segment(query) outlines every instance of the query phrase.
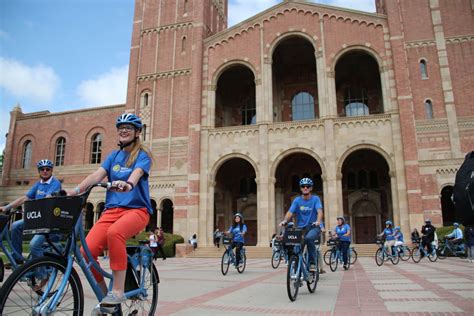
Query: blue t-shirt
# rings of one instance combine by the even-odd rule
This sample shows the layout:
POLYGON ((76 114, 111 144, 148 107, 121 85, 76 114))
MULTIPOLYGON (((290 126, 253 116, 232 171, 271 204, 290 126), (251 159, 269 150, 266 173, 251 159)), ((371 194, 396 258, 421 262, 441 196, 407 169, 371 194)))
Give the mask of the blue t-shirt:
POLYGON ((297 226, 300 228, 304 228, 310 225, 314 222, 316 222, 318 213, 318 209, 322 209, 322 205, 320 200, 318 196, 312 195, 310 199, 306 200, 301 196, 296 197, 293 201, 290 207, 289 212, 297 216, 297 226))
POLYGON ((150 214, 153 214, 153 209, 151 205, 149 191, 149 185, 148 178, 151 165, 151 159, 144 151, 140 151, 135 162, 131 167, 127 167, 126 164, 129 154, 128 152, 121 150, 117 151, 113 151, 106 159, 101 166, 106 170, 109 182, 118 180, 127 181, 134 170, 138 168, 142 169, 144 173, 143 175, 135 186, 134 189, 128 192, 119 192, 107 191, 106 196, 106 202, 105 207, 106 209, 119 207, 136 209, 137 208, 146 208, 150 214))
POLYGON ((350 226, 348 224, 344 224, 340 226, 336 226, 334 230, 337 235, 341 241, 350 241, 350 236, 343 236, 350 230, 350 226))
POLYGON ((395 237, 393 235, 393 229, 391 228, 385 228, 383 232, 384 235, 387 241, 394 240, 395 240, 395 237))
POLYGON ((36 182, 26 194, 29 200, 30 199, 37 199, 44 198, 53 193, 61 190, 61 182, 53 176, 45 182, 40 181, 36 182))
POLYGON ((401 231, 397 231, 395 234, 395 238, 397 241, 404 242, 404 238, 402 233, 401 231))
POLYGON ((231 226, 228 231, 233 234, 233 241, 235 242, 239 242, 244 243, 244 237, 239 233, 243 233, 247 232, 247 226, 244 224, 242 224, 242 231, 240 228, 241 225, 236 225, 235 227, 231 226))

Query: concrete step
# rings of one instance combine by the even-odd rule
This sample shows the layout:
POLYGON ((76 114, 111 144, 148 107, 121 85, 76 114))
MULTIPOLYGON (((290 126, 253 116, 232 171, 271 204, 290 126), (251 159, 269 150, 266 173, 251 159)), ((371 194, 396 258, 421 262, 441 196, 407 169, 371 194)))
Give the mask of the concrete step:
MULTIPOLYGON (((222 246, 219 248, 212 246, 203 246, 198 248, 187 255, 187 257, 192 258, 220 258, 223 253, 225 248, 222 246)), ((247 257, 252 259, 261 258, 271 258, 272 252, 271 247, 246 246, 247 257)), ((359 257, 373 257, 377 249, 378 248, 376 244, 351 244, 352 247, 354 247, 359 257)), ((322 254, 329 248, 325 245, 321 247, 322 254)))

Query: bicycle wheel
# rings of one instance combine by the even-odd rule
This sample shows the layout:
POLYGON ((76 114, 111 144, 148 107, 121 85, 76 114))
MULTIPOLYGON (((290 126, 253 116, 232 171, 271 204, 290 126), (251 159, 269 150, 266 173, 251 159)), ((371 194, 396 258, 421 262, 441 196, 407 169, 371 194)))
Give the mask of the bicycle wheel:
MULTIPOLYGON (((145 297, 138 296, 127 299, 121 306, 122 311, 123 315, 147 315, 151 316, 154 315, 158 304, 159 284, 159 277, 158 272, 154 264, 150 264, 152 265, 146 269, 145 279, 143 284, 145 289, 147 290, 147 296, 145 297)), ((136 274, 140 275, 141 271, 139 269, 136 274)), ((143 268, 143 266, 139 266, 139 268, 143 268)))
POLYGON ((339 259, 338 256, 337 251, 334 247, 331 251, 330 258, 330 265, 329 263, 330 269, 333 273, 334 272, 337 270, 337 267, 339 259))
POLYGON ((439 259, 444 260, 446 258, 448 251, 447 247, 444 246, 440 247, 437 251, 437 255, 439 259))
POLYGON ((412 258, 413 262, 418 263, 421 261, 422 256, 422 252, 419 247, 415 248, 414 248, 412 252, 412 258))
POLYGON ((281 260, 281 251, 279 250, 277 251, 275 251, 272 256, 272 260, 271 263, 273 268, 276 269, 279 267, 281 260))
MULTIPOLYGON (((12 273, 0 289, 0 315, 34 315, 38 314, 38 309, 54 295, 55 295, 64 277, 67 263, 64 259, 60 259, 55 257, 39 257, 21 266, 12 273), (38 268, 44 270, 46 278, 42 280, 37 279, 38 268)), ((75 315, 83 315, 84 311, 84 300, 82 284, 76 270, 72 269, 65 288, 59 300, 54 313, 58 314, 75 315)))
POLYGON ((246 256, 245 251, 242 251, 241 254, 241 260, 242 264, 237 266, 237 270, 239 273, 243 273, 245 271, 246 265, 246 256))
POLYGON ((328 265, 330 264, 330 259, 331 249, 327 249, 325 252, 323 257, 324 259, 325 264, 328 265))
POLYGON ((4 270, 4 263, 2 258, 0 258, 0 282, 3 282, 5 268, 4 270))
POLYGON ((375 259, 376 263, 378 266, 382 266, 384 262, 384 254, 382 250, 382 248, 378 248, 375 254, 375 259))
POLYGON ((357 254, 356 250, 352 247, 350 249, 351 253, 350 251, 350 264, 353 265, 354 265, 357 260, 357 254))
POLYGON ((221 262, 221 271, 223 275, 226 275, 229 269, 230 264, 231 260, 231 259, 227 250, 223 253, 223 254, 221 262))
POLYGON ((309 274, 309 279, 310 280, 306 281, 307 287, 310 293, 314 293, 316 289, 318 281, 319 281, 319 268, 318 266, 315 272, 308 272, 309 274))
POLYGON ((391 261, 393 265, 397 265, 399 263, 400 259, 399 255, 398 254, 394 255, 392 253, 392 256, 390 256, 390 261, 391 261))
POLYGON ((411 253, 410 249, 406 246, 402 246, 402 251, 403 252, 399 253, 400 258, 402 261, 406 261, 410 259, 411 255, 411 253))
POLYGON ((296 256, 292 256, 289 261, 287 271, 287 293, 290 300, 291 301, 295 301, 297 297, 300 285, 300 276, 301 272, 298 273, 298 264, 299 266, 298 257, 296 256))
POLYGON ((432 251, 432 253, 428 255, 428 259, 432 262, 436 262, 438 258, 436 250, 434 251, 432 251))

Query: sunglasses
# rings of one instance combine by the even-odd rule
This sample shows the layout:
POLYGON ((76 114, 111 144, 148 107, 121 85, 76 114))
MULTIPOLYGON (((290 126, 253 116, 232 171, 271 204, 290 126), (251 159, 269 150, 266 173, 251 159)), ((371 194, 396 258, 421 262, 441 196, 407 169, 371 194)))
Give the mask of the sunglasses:
POLYGON ((307 185, 304 185, 300 186, 300 188, 310 188, 313 186, 307 185))
POLYGON ((45 171, 50 171, 53 169, 49 168, 41 168, 38 170, 42 172, 45 171))

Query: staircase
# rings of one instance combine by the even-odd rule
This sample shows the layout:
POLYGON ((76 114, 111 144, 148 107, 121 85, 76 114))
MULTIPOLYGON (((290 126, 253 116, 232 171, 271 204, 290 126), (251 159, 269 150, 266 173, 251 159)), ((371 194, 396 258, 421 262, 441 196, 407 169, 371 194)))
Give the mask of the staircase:
MULTIPOLYGON (((188 258, 221 258, 224 251, 224 247, 222 246, 219 248, 212 246, 208 246, 204 247, 199 247, 194 251, 187 255, 188 258)), ((253 259, 264 258, 271 258, 272 254, 272 249, 268 246, 269 247, 246 246, 246 250, 247 258, 253 259)), ((351 244, 352 247, 354 247, 359 257, 374 257, 377 248, 377 244, 351 244)), ((327 250, 327 246, 322 246, 322 255, 327 250)))

